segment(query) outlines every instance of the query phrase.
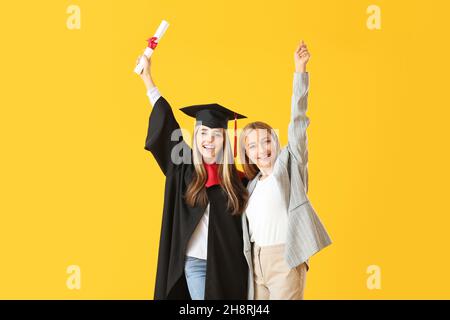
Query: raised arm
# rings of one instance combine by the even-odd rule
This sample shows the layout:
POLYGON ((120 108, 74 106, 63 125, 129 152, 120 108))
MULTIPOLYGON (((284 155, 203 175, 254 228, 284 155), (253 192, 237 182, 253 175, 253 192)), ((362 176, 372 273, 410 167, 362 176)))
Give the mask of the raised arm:
POLYGON ((184 142, 180 127, 174 116, 171 106, 165 98, 161 96, 158 89, 155 85, 151 76, 151 60, 144 57, 144 72, 140 75, 146 87, 148 96, 153 109, 150 115, 147 135, 144 148, 152 153, 159 165, 163 173, 166 175, 176 166, 190 159, 190 147, 184 142))
POLYGON ((295 70, 293 84, 293 90, 291 102, 291 118, 288 130, 288 147, 290 152, 298 165, 305 188, 307 193, 308 187, 308 162, 307 135, 306 131, 310 121, 306 114, 307 108, 307 103, 309 88, 309 75, 306 70, 306 65, 309 60, 310 55, 306 46, 302 40, 294 54, 295 70))

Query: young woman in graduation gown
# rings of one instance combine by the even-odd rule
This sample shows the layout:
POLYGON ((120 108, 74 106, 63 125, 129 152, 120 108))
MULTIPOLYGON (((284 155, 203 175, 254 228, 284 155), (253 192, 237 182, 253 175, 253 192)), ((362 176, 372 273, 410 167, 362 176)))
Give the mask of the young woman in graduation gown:
POLYGON ((151 77, 151 60, 141 56, 145 63, 141 77, 147 89, 147 94, 153 107, 149 120, 148 131, 144 148, 152 153, 166 178, 165 185, 164 203, 154 299, 247 299, 248 268, 243 251, 242 223, 240 215, 245 208, 248 196, 245 177, 236 169, 229 139, 225 129, 228 121, 232 114, 239 118, 244 118, 219 105, 206 105, 187 107, 182 109, 187 115, 196 117, 192 150, 184 141, 178 124, 167 100, 161 96, 151 77))

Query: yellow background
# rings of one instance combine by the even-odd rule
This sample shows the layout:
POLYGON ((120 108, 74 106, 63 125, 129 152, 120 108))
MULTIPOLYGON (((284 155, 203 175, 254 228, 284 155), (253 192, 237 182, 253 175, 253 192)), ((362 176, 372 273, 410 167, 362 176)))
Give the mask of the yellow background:
MULTIPOLYGON (((163 18, 171 24, 153 57, 153 72, 156 84, 175 109, 191 104, 215 101, 246 114, 250 118, 239 122, 241 127, 250 120, 263 120, 280 130, 282 143, 286 143, 293 70, 293 52, 299 40, 304 39, 312 55, 308 68, 311 79, 309 109, 310 199, 335 243, 311 259, 305 299, 343 299, 450 298, 449 221, 449 90, 448 1, 297 0, 293 1, 97 1, 8 1, 0 9, 1 55, 0 133, 1 145, 0 298, 7 299, 151 299, 153 295, 163 198, 164 178, 152 156, 144 148, 150 106, 142 82, 133 72, 135 61, 163 18), (368 5, 380 5, 383 29, 370 31, 366 26, 368 5), (382 290, 368 290, 366 268, 372 264, 380 266, 382 290), (66 8, 73 3, 81 8, 81 30, 68 30, 66 8), (81 290, 68 290, 66 267, 75 264, 81 267, 81 290)), ((193 122, 178 111, 174 113, 182 126, 191 131, 193 122)))

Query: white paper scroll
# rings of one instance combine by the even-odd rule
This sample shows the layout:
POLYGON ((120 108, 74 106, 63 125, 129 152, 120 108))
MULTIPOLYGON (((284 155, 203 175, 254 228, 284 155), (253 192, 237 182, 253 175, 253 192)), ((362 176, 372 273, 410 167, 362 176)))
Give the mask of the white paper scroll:
MULTIPOLYGON (((147 48, 145 50, 143 54, 145 57, 149 58, 152 54, 160 40, 166 31, 169 25, 168 21, 163 20, 162 21, 156 32, 153 37, 149 39, 149 44, 147 48)), ((142 59, 144 59, 144 57, 143 56, 133 71, 139 75, 142 73, 143 69, 143 64, 142 59)))

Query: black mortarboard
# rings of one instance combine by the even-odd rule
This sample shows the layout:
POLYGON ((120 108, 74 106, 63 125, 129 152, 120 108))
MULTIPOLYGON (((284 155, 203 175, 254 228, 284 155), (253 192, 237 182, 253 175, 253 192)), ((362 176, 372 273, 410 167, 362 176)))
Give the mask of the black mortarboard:
POLYGON ((234 136, 234 156, 236 156, 237 142, 237 119, 247 118, 246 116, 236 113, 216 103, 211 104, 195 105, 182 108, 180 110, 189 116, 195 118, 197 122, 201 122, 202 125, 212 128, 221 128, 228 129, 228 120, 235 120, 234 127, 235 131, 234 136))
POLYGON ((218 104, 214 103, 214 104, 195 105, 182 108, 180 110, 189 116, 195 118, 204 125, 213 128, 228 128, 228 121, 234 119, 238 119, 247 118, 244 116, 236 113, 218 104))

